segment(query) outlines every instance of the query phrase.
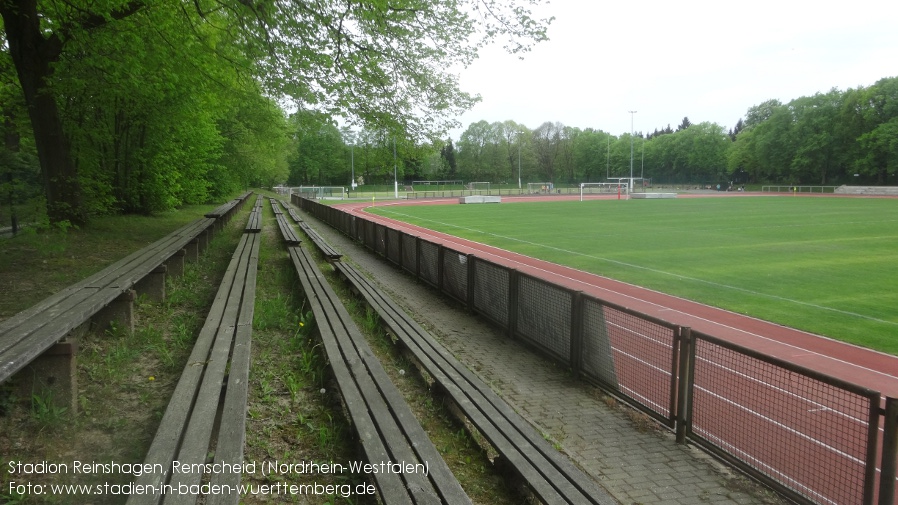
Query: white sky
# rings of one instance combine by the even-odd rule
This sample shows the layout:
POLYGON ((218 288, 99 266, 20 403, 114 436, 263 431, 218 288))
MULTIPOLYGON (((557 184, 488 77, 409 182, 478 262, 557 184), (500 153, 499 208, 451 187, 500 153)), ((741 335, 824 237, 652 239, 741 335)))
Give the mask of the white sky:
POLYGON ((631 131, 631 110, 635 110, 634 130, 649 132, 669 124, 674 130, 685 115, 694 123, 710 121, 731 129, 748 108, 774 98, 783 102, 835 88, 842 90, 872 85, 880 78, 898 76, 898 0, 859 0, 848 2, 769 1, 645 0, 632 1, 553 0, 536 12, 556 18, 549 30, 549 41, 538 45, 521 60, 502 51, 500 43, 482 50, 480 59, 459 74, 462 89, 482 95, 482 102, 459 118, 463 127, 450 133, 455 141, 471 122, 515 120, 533 130, 545 121, 558 121, 567 126, 599 129, 618 135, 631 131))

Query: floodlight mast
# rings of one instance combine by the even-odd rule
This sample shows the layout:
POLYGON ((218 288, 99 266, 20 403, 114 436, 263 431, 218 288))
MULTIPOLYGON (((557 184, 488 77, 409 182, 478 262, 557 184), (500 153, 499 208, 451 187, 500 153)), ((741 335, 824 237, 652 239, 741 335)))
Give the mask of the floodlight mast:
POLYGON ((629 194, 632 190, 633 184, 633 158, 634 148, 633 139, 634 131, 633 126, 634 116, 637 111, 628 111, 631 115, 631 148, 630 171, 630 178, 628 188, 628 199, 630 198, 629 194))
POLYGON ((354 174, 354 146, 356 142, 355 134, 356 133, 350 130, 350 138, 351 142, 350 146, 351 150, 351 175, 350 188, 354 191, 357 185, 356 180, 354 174))
POLYGON ((396 140, 394 135, 393 143, 394 165, 394 198, 398 200, 398 186, 397 169, 398 165, 396 151, 396 140))

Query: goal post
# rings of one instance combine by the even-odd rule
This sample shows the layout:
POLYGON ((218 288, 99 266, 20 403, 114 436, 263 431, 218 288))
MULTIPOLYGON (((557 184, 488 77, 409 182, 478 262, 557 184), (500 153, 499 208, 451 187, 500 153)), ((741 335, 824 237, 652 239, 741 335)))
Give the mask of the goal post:
POLYGON ((345 188, 341 186, 301 186, 298 191, 302 197, 313 199, 338 199, 342 200, 346 198, 345 192, 345 188))
POLYGON ((470 182, 466 185, 468 190, 475 191, 479 190, 488 192, 490 189, 490 182, 470 182))
POLYGON ((441 186, 463 186, 463 180, 415 180, 411 182, 414 185, 423 185, 428 186, 432 185, 441 186))
POLYGON ((553 183, 547 182, 527 182, 527 188, 528 194, 547 193, 551 192, 553 189, 553 183))
POLYGON ((619 199, 623 195, 629 195, 628 183, 621 181, 619 182, 580 183, 580 201, 583 201, 585 195, 599 194, 604 195, 617 195, 619 199))

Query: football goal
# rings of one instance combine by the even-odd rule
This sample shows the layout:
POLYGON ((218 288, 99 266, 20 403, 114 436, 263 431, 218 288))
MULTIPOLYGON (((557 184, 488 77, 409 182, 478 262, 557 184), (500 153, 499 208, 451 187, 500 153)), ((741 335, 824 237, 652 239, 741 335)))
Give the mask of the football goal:
POLYGON ((300 186, 297 192, 303 197, 313 199, 339 199, 341 200, 346 198, 344 187, 330 186, 300 186))
POLYGON ((527 184, 527 188, 528 194, 547 193, 551 192, 553 189, 553 183, 547 182, 532 182, 527 184))
POLYGON ((627 182, 602 182, 598 183, 580 183, 580 201, 583 201, 584 195, 612 195, 616 194, 619 198, 623 195, 627 195, 629 194, 627 182))
POLYGON ((490 191, 490 182, 469 182, 466 186, 468 190, 476 191, 480 190, 481 191, 490 191))
POLYGON ((416 180, 412 181, 412 185, 416 185, 429 186, 433 185, 436 186, 463 186, 463 180, 416 180))

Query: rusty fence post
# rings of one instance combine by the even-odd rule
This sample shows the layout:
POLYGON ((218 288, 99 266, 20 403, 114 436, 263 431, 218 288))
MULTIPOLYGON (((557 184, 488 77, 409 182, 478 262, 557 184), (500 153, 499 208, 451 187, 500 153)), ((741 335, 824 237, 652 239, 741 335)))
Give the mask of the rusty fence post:
POLYGON ((896 466, 898 466, 898 398, 886 398, 884 430, 879 493, 879 505, 893 505, 895 501, 896 475, 896 466))
POLYGON ((679 368, 678 366, 679 378, 677 392, 676 431, 676 442, 684 445, 691 432, 692 406, 692 394, 694 385, 693 376, 693 370, 695 358, 695 346, 690 327, 682 327, 680 334, 679 368))

